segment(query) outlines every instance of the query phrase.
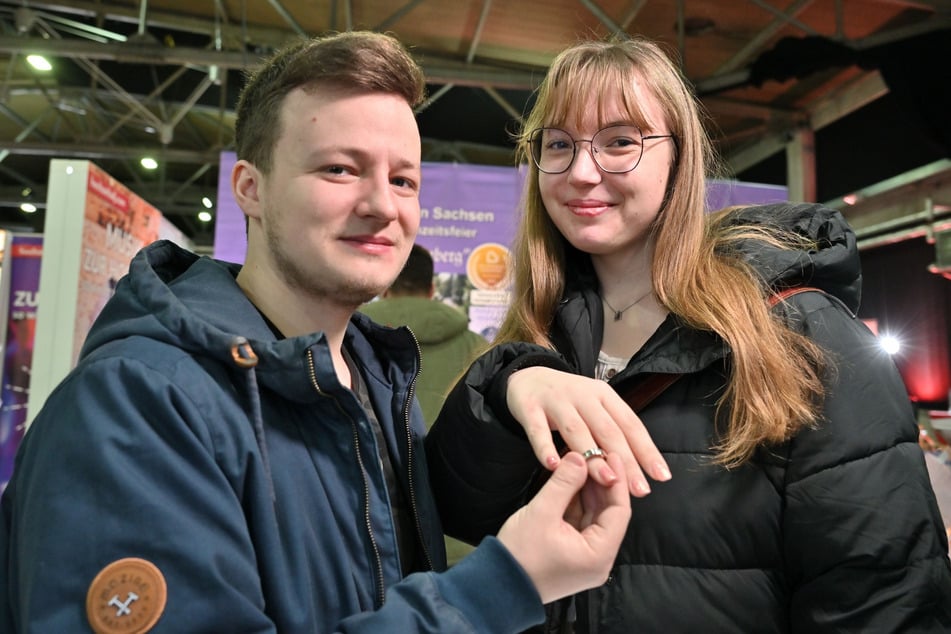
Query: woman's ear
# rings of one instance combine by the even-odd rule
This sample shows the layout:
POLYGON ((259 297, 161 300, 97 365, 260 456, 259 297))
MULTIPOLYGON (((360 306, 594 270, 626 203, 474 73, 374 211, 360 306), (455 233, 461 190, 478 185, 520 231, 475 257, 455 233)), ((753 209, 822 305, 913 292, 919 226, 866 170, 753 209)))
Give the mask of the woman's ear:
POLYGON ((235 200, 246 216, 256 218, 260 217, 260 211, 261 203, 259 190, 262 184, 262 175, 256 166, 245 160, 238 160, 232 169, 231 180, 233 195, 235 200))

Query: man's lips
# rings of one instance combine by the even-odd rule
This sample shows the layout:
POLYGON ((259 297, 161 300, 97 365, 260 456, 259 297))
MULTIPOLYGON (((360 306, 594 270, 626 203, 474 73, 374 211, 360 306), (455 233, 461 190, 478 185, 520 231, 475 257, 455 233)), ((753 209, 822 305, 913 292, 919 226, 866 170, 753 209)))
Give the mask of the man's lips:
POLYGON ((381 252, 392 248, 395 244, 393 240, 382 236, 364 235, 352 236, 343 237, 342 240, 359 249, 370 252, 381 252))
POLYGON ((395 243, 388 238, 382 236, 364 235, 359 235, 357 236, 352 236, 344 238, 346 240, 371 244, 377 244, 387 246, 391 246, 395 243))

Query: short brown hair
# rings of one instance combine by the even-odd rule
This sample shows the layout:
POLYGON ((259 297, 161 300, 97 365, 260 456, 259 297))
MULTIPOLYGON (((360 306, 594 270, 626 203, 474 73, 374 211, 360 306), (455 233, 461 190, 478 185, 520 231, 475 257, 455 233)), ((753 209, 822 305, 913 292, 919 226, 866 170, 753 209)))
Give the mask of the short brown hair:
POLYGON ((414 244, 407 261, 396 279, 391 285, 390 290, 394 295, 424 295, 428 297, 432 288, 434 272, 434 264, 433 259, 429 251, 419 244, 414 244))
POLYGON ((237 158, 246 160, 265 173, 270 172, 273 149, 281 133, 280 111, 285 97, 296 88, 330 85, 368 92, 401 95, 412 108, 422 102, 425 94, 425 83, 422 71, 404 46, 392 36, 368 31, 353 31, 298 41, 278 51, 256 70, 250 73, 239 98, 236 112, 235 139, 237 158))

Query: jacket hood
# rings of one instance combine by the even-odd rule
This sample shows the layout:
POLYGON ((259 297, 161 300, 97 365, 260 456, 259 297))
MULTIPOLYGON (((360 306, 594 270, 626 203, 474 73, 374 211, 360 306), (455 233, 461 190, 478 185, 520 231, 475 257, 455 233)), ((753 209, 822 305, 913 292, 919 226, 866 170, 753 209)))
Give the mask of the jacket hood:
MULTIPOLYGON (((158 241, 141 250, 132 260, 128 274, 121 279, 114 294, 93 325, 84 343, 80 357, 84 358, 114 340, 132 336, 141 336, 166 343, 197 357, 205 357, 234 367, 236 346, 248 342, 258 359, 255 369, 258 382, 297 402, 310 402, 318 396, 309 378, 308 349, 314 353, 315 380, 323 387, 339 386, 322 332, 278 340, 262 316, 241 290, 235 281, 240 265, 198 256, 168 241, 158 241)), ((410 335, 386 339, 394 357, 388 360, 371 351, 381 333, 369 320, 356 315, 351 321, 346 337, 347 344, 377 357, 386 373, 398 368, 411 373, 415 370, 416 344, 410 335)))
POLYGON ((779 228, 803 236, 813 243, 815 247, 807 250, 779 248, 758 240, 744 240, 737 245, 737 253, 755 269, 769 288, 780 289, 798 286, 817 287, 842 301, 853 313, 857 312, 861 297, 861 263, 855 235, 842 215, 836 210, 810 203, 796 204, 782 203, 743 208, 732 213, 724 220, 727 225, 751 224, 779 228))
POLYGON ((408 326, 414 333, 421 344, 426 345, 438 344, 451 339, 468 329, 469 323, 467 315, 457 308, 441 302, 421 297, 395 297, 372 302, 361 307, 360 311, 378 323, 389 327, 408 326))
MULTIPOLYGON (((732 243, 730 248, 756 271, 766 287, 776 290, 798 286, 816 287, 837 298, 854 314, 858 310, 861 286, 861 267, 855 235, 839 211, 809 203, 799 204, 781 203, 739 208, 718 219, 725 226, 749 225, 771 227, 808 238, 815 247, 808 250, 781 248, 754 238, 732 243)), ((597 283, 588 256, 581 257, 569 251, 574 266, 569 266, 565 293, 558 310, 552 336, 557 348, 567 354, 582 373, 592 377, 602 336, 603 309, 596 291, 597 283)), ((685 328, 677 316, 670 316, 632 361, 633 367, 656 372, 686 372, 698 366, 706 366, 727 353, 716 334, 685 328), (638 365, 642 361, 648 362, 649 368, 638 365)))

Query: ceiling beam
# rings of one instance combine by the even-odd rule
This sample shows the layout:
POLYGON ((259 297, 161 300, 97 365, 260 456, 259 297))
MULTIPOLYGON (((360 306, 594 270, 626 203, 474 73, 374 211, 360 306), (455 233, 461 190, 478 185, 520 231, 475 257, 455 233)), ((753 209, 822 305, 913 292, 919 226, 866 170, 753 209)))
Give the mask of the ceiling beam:
MULTIPOLYGON (((26 52, 73 59, 81 58, 137 64, 178 66, 191 65, 202 67, 217 66, 223 69, 243 70, 258 66, 263 60, 247 53, 175 46, 171 48, 156 44, 146 44, 123 42, 102 43, 76 39, 49 39, 29 37, 0 36, 0 53, 19 54, 26 52)), ((545 71, 522 71, 500 68, 483 64, 473 64, 460 60, 442 59, 429 54, 421 64, 428 83, 453 83, 458 85, 526 90, 535 89, 545 71)))
POLYGON ((792 118, 783 130, 777 130, 774 134, 758 138, 749 146, 738 149, 725 158, 733 174, 740 173, 780 151, 784 151, 791 138, 796 126, 806 125, 815 132, 866 105, 886 94, 888 90, 880 74, 876 71, 862 76, 843 90, 837 91, 813 105, 807 114, 805 122, 792 118))
POLYGON ((194 163, 219 162, 219 151, 213 149, 200 151, 151 146, 130 146, 62 143, 16 142, 0 139, 0 151, 7 151, 11 154, 39 156, 78 158, 94 160, 99 159, 119 159, 138 160, 141 156, 158 154, 158 159, 169 162, 184 163, 194 163))

